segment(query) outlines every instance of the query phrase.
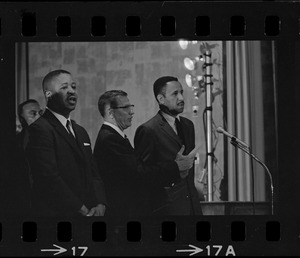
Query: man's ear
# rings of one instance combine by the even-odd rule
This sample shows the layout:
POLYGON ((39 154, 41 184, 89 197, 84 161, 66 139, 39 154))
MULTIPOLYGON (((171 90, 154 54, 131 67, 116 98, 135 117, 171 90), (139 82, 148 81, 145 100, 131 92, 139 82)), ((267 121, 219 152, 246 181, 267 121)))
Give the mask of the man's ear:
POLYGON ((112 110, 108 104, 105 109, 107 110, 105 112, 107 115, 108 116, 112 118, 114 117, 113 114, 113 108, 112 110))
POLYGON ((45 90, 45 95, 47 99, 51 97, 52 96, 52 92, 48 90, 45 90))
POLYGON ((164 104, 164 99, 165 99, 163 95, 162 94, 158 94, 157 97, 157 101, 158 99, 159 104, 164 104))

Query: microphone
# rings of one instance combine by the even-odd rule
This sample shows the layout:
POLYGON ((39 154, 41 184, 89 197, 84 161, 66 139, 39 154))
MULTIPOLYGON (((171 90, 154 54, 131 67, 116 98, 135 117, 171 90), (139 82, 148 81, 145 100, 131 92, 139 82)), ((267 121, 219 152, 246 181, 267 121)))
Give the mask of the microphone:
POLYGON ((225 135, 231 139, 231 141, 236 142, 249 149, 250 147, 244 142, 238 138, 224 130, 223 128, 219 126, 216 130, 218 133, 221 133, 225 135))

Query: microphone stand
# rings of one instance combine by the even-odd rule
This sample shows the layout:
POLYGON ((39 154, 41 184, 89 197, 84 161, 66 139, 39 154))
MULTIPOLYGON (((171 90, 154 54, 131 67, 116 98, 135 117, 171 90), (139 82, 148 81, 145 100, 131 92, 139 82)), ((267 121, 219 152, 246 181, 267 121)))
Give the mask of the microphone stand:
MULTIPOLYGON (((234 137, 232 137, 230 143, 234 146, 240 149, 246 153, 252 158, 258 162, 259 164, 263 166, 263 167, 267 172, 270 179, 271 197, 271 214, 274 215, 274 199, 273 201, 274 196, 272 195, 274 195, 273 190, 274 192, 273 180, 272 176, 267 166, 258 158, 252 153, 250 152, 250 148, 239 143, 238 143, 234 137)), ((254 180, 254 179, 255 178, 251 179, 254 180)))
POLYGON ((208 182, 208 201, 211 202, 213 201, 213 156, 212 135, 212 84, 213 86, 212 77, 212 73, 211 52, 207 50, 206 50, 204 55, 205 57, 205 73, 206 97, 206 103, 207 119, 206 124, 207 128, 206 132, 207 146, 207 170, 208 174, 207 178, 208 182))

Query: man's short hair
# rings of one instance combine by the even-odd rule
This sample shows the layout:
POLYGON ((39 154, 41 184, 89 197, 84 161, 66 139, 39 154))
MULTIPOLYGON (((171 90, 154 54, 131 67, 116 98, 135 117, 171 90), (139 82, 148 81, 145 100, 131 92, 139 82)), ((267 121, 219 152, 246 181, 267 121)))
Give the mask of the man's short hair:
POLYGON ((157 101, 157 95, 162 94, 164 95, 165 93, 164 91, 167 83, 171 81, 178 81, 178 78, 171 76, 165 76, 158 78, 154 83, 153 87, 154 95, 157 101))
POLYGON ((22 114, 23 114, 23 107, 28 104, 31 103, 33 103, 39 105, 39 102, 37 100, 33 99, 29 99, 19 104, 17 108, 17 112, 19 120, 22 126, 25 127, 27 126, 27 124, 22 114))
POLYGON ((53 79, 61 74, 71 74, 71 73, 65 70, 59 69, 57 70, 55 70, 48 73, 44 78, 42 84, 43 90, 46 90, 46 85, 52 81, 53 79))
POLYGON ((105 109, 108 104, 111 108, 117 107, 118 102, 117 99, 120 96, 125 96, 125 98, 128 94, 125 92, 121 90, 109 90, 111 91, 106 91, 105 93, 101 95, 98 101, 98 109, 100 113, 104 118, 105 114, 105 109))

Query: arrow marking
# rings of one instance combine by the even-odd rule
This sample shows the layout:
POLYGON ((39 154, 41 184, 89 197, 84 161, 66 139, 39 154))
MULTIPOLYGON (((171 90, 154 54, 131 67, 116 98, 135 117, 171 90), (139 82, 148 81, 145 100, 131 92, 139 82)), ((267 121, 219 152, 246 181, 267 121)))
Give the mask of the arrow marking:
POLYGON ((193 245, 190 245, 188 246, 194 249, 188 249, 176 250, 176 252, 192 252, 188 255, 191 256, 192 256, 203 251, 204 250, 198 247, 193 245))
POLYGON ((65 252, 68 250, 64 248, 54 244, 52 245, 57 248, 59 249, 41 249, 42 252, 57 252, 53 254, 54 256, 65 252))

